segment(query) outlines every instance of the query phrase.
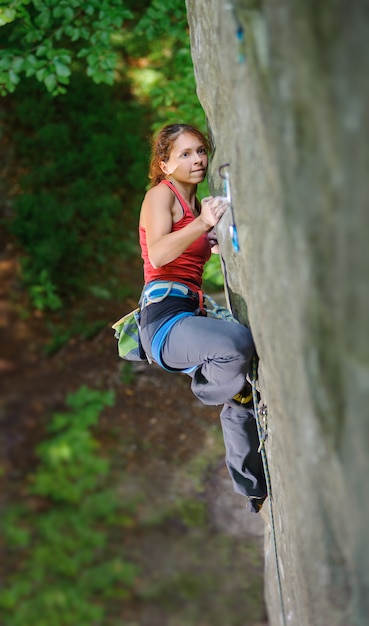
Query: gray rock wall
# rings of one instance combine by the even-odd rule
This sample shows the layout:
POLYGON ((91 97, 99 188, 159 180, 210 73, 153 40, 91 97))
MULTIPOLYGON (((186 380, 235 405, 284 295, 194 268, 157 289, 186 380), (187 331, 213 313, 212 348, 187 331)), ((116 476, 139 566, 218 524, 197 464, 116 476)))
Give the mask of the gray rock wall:
POLYGON ((369 622, 369 517, 368 468, 369 418, 368 266, 369 212, 368 202, 369 154, 369 5, 366 1, 246 0, 186 0, 198 93, 216 146, 210 174, 213 192, 223 192, 218 166, 229 161, 234 208, 240 243, 240 254, 233 253, 225 219, 220 231, 221 248, 227 271, 230 298, 239 317, 250 322, 260 359, 261 394, 268 407, 267 453, 272 485, 277 547, 285 610, 285 620, 280 608, 270 522, 266 524, 266 595, 271 626, 367 626, 369 622))

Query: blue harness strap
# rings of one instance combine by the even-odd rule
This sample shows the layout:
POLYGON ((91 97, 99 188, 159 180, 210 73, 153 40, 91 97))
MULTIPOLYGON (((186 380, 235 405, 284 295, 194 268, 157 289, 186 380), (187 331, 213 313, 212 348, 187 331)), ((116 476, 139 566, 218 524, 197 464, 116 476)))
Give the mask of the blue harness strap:
POLYGON ((145 306, 152 303, 156 303, 160 302, 169 296, 173 296, 186 298, 190 297, 193 298, 197 296, 199 292, 192 291, 187 285, 173 281, 161 281, 153 281, 145 286, 142 293, 141 305, 145 306))
POLYGON ((156 363, 160 365, 164 370, 171 372, 178 372, 189 373, 198 367, 197 365, 183 370, 182 369, 172 368, 168 367, 162 360, 162 348, 165 341, 169 332, 175 323, 181 319, 186 318, 184 317, 194 316, 194 312, 182 312, 167 320, 156 332, 152 340, 151 346, 152 356, 156 363))

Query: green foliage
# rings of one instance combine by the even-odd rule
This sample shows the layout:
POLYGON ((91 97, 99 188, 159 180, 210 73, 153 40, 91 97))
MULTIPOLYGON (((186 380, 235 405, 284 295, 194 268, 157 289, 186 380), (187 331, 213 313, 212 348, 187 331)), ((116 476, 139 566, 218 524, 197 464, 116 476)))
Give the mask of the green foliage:
POLYGON ((147 94, 156 113, 156 126, 168 121, 178 120, 178 114, 187 121, 191 120, 200 127, 204 127, 204 117, 197 98, 189 43, 186 7, 184 0, 137 2, 117 0, 36 0, 13 0, 9 7, 0 9, 0 23, 3 27, 2 39, 8 43, 0 56, 0 94, 5 95, 14 91, 20 82, 21 75, 34 78, 43 84, 52 95, 66 93, 66 87, 70 82, 72 72, 83 68, 94 82, 112 85, 120 75, 122 63, 121 48, 126 56, 136 58, 146 57, 148 67, 131 72, 137 83, 142 82, 143 75, 151 71, 151 80, 147 94))
POLYGON ((86 314, 82 308, 72 320, 68 320, 68 323, 66 327, 62 326, 59 319, 57 323, 51 322, 47 322, 47 327, 51 333, 51 337, 44 349, 44 353, 49 356, 53 355, 65 345, 73 337, 78 336, 88 340, 93 338, 95 336, 104 328, 106 328, 106 320, 99 320, 88 321, 80 318, 86 314))
POLYGON ((8 7, 0 7, 0 25, 4 30, 3 35, 9 43, 7 49, 2 51, 0 59, 0 95, 13 92, 19 83, 22 73, 27 77, 34 77, 46 87, 47 91, 54 95, 65 93, 72 71, 75 67, 83 66, 88 76, 96 83, 103 82, 112 85, 114 81, 114 72, 117 64, 118 56, 112 45, 111 39, 113 34, 121 30, 125 21, 132 18, 132 14, 120 0, 13 0, 8 7))
POLYGON ((34 308, 41 310, 47 309, 56 310, 61 308, 62 304, 61 300, 57 295, 55 286, 50 279, 48 270, 44 268, 40 271, 39 280, 36 284, 32 280, 29 291, 34 308))
POLYGON ((156 80, 152 82, 149 94, 151 105, 156 113, 154 128, 158 128, 164 123, 169 123, 181 121, 191 123, 206 131, 205 117, 197 97, 190 47, 186 7, 184 0, 169 0, 165 4, 159 0, 152 0, 146 12, 136 26, 133 36, 140 36, 141 44, 139 49, 132 48, 132 54, 147 54, 148 68, 156 72, 156 80))
POLYGON ((188 526, 200 527, 205 525, 207 521, 207 510, 205 502, 198 500, 187 498, 178 501, 178 512, 180 516, 182 522, 188 526))
POLYGON ((92 434, 102 410, 114 402, 113 393, 97 391, 83 387, 67 397, 68 411, 55 414, 48 427, 50 436, 38 448, 39 465, 30 480, 29 496, 41 496, 47 504, 40 513, 24 506, 8 510, 3 520, 5 540, 16 562, 21 562, 21 567, 8 579, 8 584, 0 593, 0 604, 7 626, 28 626, 33 623, 42 626, 90 626, 103 621, 105 600, 115 596, 124 598, 134 584, 138 571, 136 566, 122 559, 120 555, 109 555, 107 539, 109 528, 130 518, 126 516, 122 518, 118 496, 108 485, 109 463, 98 455, 98 445, 92 434))
POLYGON ((96 424, 99 414, 105 405, 112 404, 113 400, 111 392, 95 392, 83 387, 75 394, 67 397, 67 404, 70 408, 71 412, 55 414, 48 430, 54 434, 52 441, 47 440, 40 445, 37 452, 41 462, 41 466, 33 482, 31 492, 54 500, 75 503, 80 502, 84 494, 94 488, 101 478, 107 474, 109 466, 106 460, 96 456, 97 444, 89 429, 96 424))
POLYGON ((120 379, 122 384, 127 385, 131 385, 136 379, 136 374, 134 370, 131 362, 125 361, 126 362, 122 362, 120 369, 120 379))
POLYGON ((86 280, 88 273, 97 273, 117 255, 124 257, 137 252, 132 247, 129 231, 135 217, 134 210, 130 214, 125 205, 130 196, 132 203, 137 197, 137 179, 144 180, 146 173, 146 156, 142 148, 144 127, 142 120, 146 110, 131 101, 126 86, 122 85, 113 93, 106 87, 93 85, 87 78, 74 77, 67 95, 62 98, 51 98, 36 86, 27 90, 21 85, 14 101, 12 114, 9 120, 13 126, 17 162, 24 173, 19 182, 22 192, 12 200, 15 213, 9 227, 23 249, 22 278, 29 290, 33 304, 40 309, 59 309, 62 301, 79 291, 90 290, 86 280))
MULTIPOLYGON (((12 199, 14 214, 6 223, 20 245, 22 280, 29 292, 32 305, 41 310, 59 310, 72 299, 87 294, 93 280, 96 298, 109 297, 105 279, 115 259, 138 254, 136 231, 137 213, 146 184, 149 130, 174 121, 192 122, 206 131, 204 115, 197 98, 190 50, 185 2, 181 0, 158 1, 103 0, 13 0, 0 14, 4 26, 0 31, 0 78, 4 93, 17 90, 7 101, 5 128, 15 146, 14 159, 21 174, 17 177, 16 194, 12 199), (96 279, 104 270, 103 285, 96 279), (103 82, 112 85, 114 76, 114 86, 93 84, 103 82), (50 96, 66 92, 63 96, 50 96)), ((52 351, 69 338, 67 332, 54 335, 52 351)), ((214 284, 213 261, 205 276, 214 284)))
POLYGON ((205 266, 203 278, 205 291, 221 291, 224 286, 224 280, 222 271, 220 258, 218 254, 213 254, 205 266))

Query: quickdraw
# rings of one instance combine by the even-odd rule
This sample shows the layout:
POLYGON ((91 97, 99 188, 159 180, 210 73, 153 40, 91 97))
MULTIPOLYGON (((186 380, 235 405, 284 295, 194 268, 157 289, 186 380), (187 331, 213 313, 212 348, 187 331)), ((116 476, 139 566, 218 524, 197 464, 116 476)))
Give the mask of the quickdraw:
POLYGON ((238 253, 240 251, 239 244, 237 228, 236 226, 232 201, 230 181, 230 174, 228 169, 224 169, 230 167, 230 163, 226 163, 219 167, 219 176, 223 179, 224 183, 224 193, 227 198, 231 212, 232 223, 229 227, 229 231, 231 238, 234 251, 238 253))

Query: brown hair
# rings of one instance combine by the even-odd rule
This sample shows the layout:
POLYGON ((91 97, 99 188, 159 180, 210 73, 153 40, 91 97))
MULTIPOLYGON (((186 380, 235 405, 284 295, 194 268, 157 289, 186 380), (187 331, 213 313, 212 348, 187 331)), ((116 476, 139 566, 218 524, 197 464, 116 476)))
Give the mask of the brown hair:
POLYGON ((149 170, 149 178, 151 182, 151 187, 155 186, 165 179, 165 175, 160 166, 161 161, 168 162, 174 141, 183 133, 190 133, 197 136, 204 145, 207 151, 210 151, 209 141, 201 131, 195 127, 187 124, 171 124, 162 128, 157 135, 152 143, 151 158, 149 170))

